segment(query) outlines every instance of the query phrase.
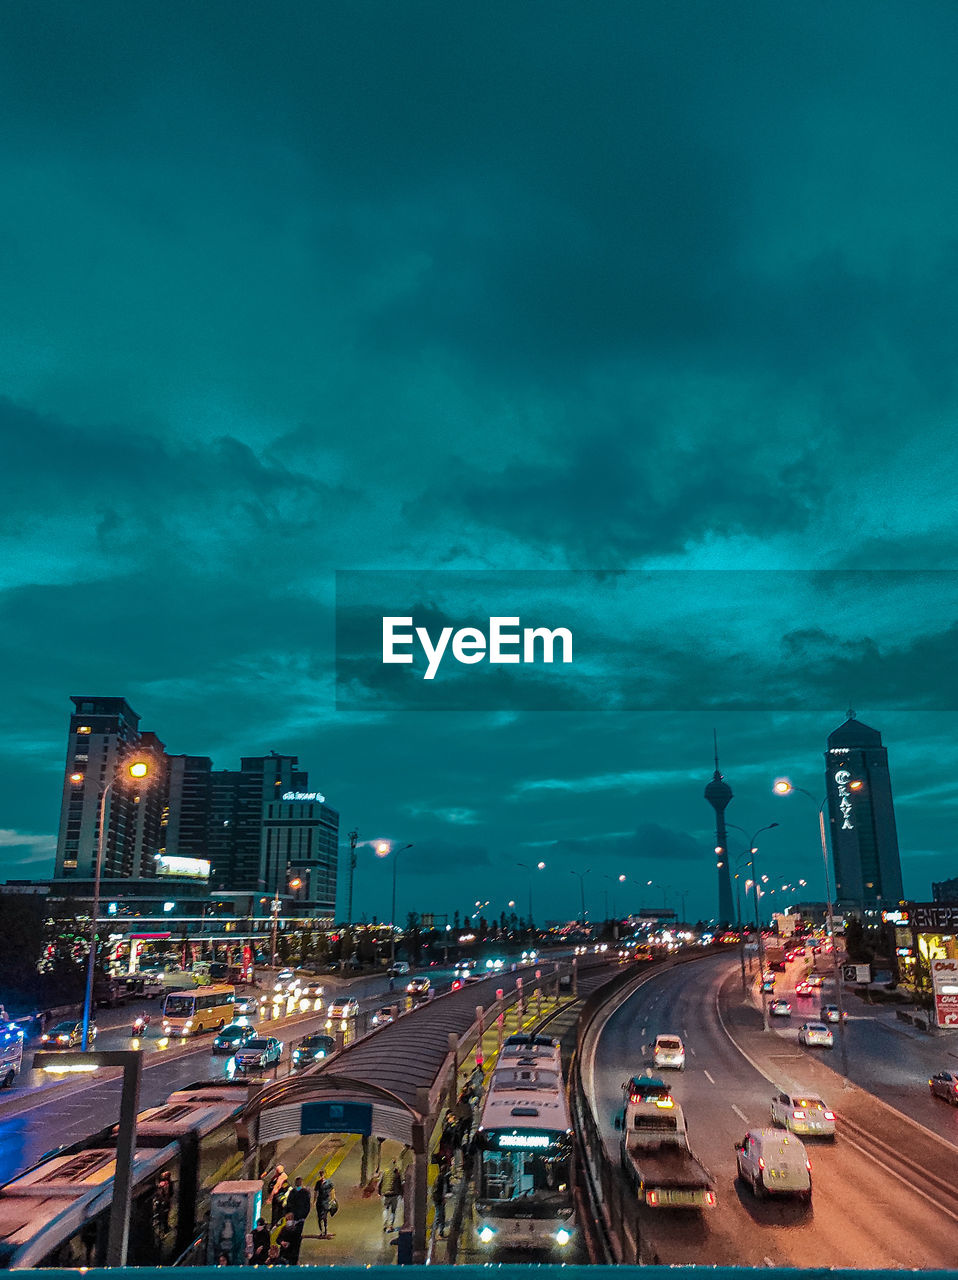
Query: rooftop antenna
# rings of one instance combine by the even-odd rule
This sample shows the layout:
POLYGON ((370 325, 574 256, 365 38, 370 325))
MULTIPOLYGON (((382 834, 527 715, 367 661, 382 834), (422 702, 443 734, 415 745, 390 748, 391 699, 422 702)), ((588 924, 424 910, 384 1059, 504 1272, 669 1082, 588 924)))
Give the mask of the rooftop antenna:
POLYGON ((713 728, 713 738, 714 750, 715 770, 717 774, 719 770, 718 765, 717 740, 717 732, 715 728, 713 728))

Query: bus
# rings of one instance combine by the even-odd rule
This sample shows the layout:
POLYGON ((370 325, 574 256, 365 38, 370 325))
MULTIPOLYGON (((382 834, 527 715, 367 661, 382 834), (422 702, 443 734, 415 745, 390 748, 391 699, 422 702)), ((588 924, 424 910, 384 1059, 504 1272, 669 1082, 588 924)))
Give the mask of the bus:
POLYGON ((490 1253, 500 1249, 539 1250, 555 1260, 573 1242, 575 1234, 573 1187, 573 1131, 563 1082, 559 1043, 544 1036, 524 1035, 509 1037, 490 1076, 476 1136, 477 1160, 476 1212, 478 1240, 490 1253))
MULTIPOLYGON (((220 1181, 242 1179, 251 1172, 253 1157, 242 1152, 238 1119, 250 1095, 249 1085, 225 1082, 191 1084, 171 1095, 165 1104, 140 1113, 132 1178, 128 1266, 172 1265, 184 1255, 191 1256, 208 1216, 212 1191, 220 1181)), ((51 1152, 0 1189, 0 1269, 105 1267, 116 1160, 116 1126, 109 1126, 96 1134, 51 1152)))
POLYGON ((214 985, 188 991, 171 992, 165 999, 163 1011, 163 1034, 183 1037, 208 1031, 217 1031, 233 1020, 235 995, 233 985, 214 985))

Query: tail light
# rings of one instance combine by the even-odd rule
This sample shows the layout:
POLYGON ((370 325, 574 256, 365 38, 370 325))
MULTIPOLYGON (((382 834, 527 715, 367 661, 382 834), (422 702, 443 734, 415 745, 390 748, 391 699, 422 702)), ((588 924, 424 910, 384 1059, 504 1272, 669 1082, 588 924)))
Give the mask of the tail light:
POLYGON ((654 1207, 658 1204, 659 1197, 657 1192, 651 1191, 647 1193, 646 1199, 649 1206, 654 1207))
POLYGON ((805 1163, 807 1171, 811 1172, 812 1167, 810 1161, 806 1159, 805 1163))
POLYGON ((827 1120, 834 1121, 835 1117, 835 1113, 829 1110, 825 1110, 823 1113, 824 1118, 827 1120))
POLYGON ((707 1191, 705 1194, 705 1203, 709 1206, 714 1206, 716 1202, 716 1197, 715 1193, 711 1191, 707 1191))
POLYGON ((758 1166, 760 1170, 764 1170, 765 1164, 764 1158, 760 1157, 758 1162, 758 1166))

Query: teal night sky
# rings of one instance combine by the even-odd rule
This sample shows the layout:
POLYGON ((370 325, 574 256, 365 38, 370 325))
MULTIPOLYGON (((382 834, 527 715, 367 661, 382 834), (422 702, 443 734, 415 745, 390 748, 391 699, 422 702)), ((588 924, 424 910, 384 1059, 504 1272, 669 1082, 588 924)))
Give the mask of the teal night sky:
MULTIPOLYGON (((211 755, 218 769, 271 749, 294 754, 362 838, 411 842, 399 881, 400 912, 524 904, 528 881, 515 862, 548 862, 535 893, 539 919, 575 913, 581 869, 593 917, 617 875, 687 887, 692 916, 716 909, 708 781, 714 725, 734 797, 727 818, 751 830, 779 820, 762 847, 769 871, 821 886, 815 814, 770 792, 778 773, 821 793, 825 738, 852 705, 889 746, 907 894, 928 899, 931 881, 958 874, 957 595, 946 576, 863 577, 854 599, 808 589, 818 570, 957 570, 958 260, 958 11, 953 2, 791 2, 451 3, 47 0, 5 7, 0 18, 0 540, 3 706, 0 734, 0 876, 51 872, 71 694, 124 695, 171 751, 211 755), (605 631, 616 662, 591 674, 607 692, 570 711, 336 709, 334 570, 765 570, 745 613, 725 607, 720 571, 691 608, 642 619, 671 707, 609 711, 635 659, 629 609, 602 610, 590 573, 561 600, 566 618, 605 631), (702 670, 721 672, 720 707, 702 700, 702 670), (772 656, 791 665, 787 697, 768 676, 772 656)), ((357 911, 387 913, 389 881, 362 850, 357 911)))

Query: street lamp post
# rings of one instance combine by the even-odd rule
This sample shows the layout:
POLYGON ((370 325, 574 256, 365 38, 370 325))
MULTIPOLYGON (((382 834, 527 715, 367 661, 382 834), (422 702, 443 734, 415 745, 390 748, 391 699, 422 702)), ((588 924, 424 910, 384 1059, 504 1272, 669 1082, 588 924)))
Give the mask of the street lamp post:
MULTIPOLYGON (((781 795, 797 792, 804 795, 818 808, 819 830, 825 881, 828 930, 831 940, 833 977, 836 993, 836 1002, 838 1009, 839 1040, 842 1076, 848 1077, 848 1058, 842 983, 838 967, 837 949, 835 940, 834 909, 828 863, 828 854, 824 816, 824 810, 827 803, 827 795, 819 805, 812 793, 791 783, 788 779, 781 778, 775 781, 773 789, 776 794, 781 795)), ((850 782, 849 790, 856 791, 861 789, 862 783, 858 780, 850 782)))
MULTIPOLYGON (((533 896, 532 892, 533 872, 534 868, 523 862, 517 860, 516 865, 529 872, 528 893, 528 926, 531 932, 534 928, 533 919, 533 896)), ((546 865, 545 861, 539 861, 536 865, 535 869, 540 871, 545 869, 546 865)))
MULTIPOLYGON (((90 929, 90 944, 87 969, 83 1016, 81 1050, 85 1053, 89 1048, 89 1032, 91 1019, 98 933, 98 920, 103 856, 106 840, 105 824, 107 798, 119 776, 120 765, 118 761, 113 775, 102 791, 99 803, 99 816, 90 929)), ((125 767, 128 777, 137 780, 145 779, 149 772, 149 764, 142 757, 127 761, 125 767)))
POLYGON ((586 913, 584 891, 584 878, 590 873, 590 868, 583 872, 570 871, 571 874, 579 879, 580 885, 580 898, 581 922, 584 928, 586 921, 586 913))
POLYGON ((347 834, 350 844, 347 907, 346 925, 351 926, 353 913, 353 886, 354 874, 357 864, 356 847, 359 835, 358 830, 352 830, 347 834))
POLYGON ((395 969, 395 954, 396 926, 395 922, 396 906, 397 870, 398 854, 414 846, 410 843, 392 851, 388 842, 381 842, 377 847, 376 852, 378 857, 388 857, 391 853, 393 857, 392 874, 392 892, 390 954, 390 970, 395 969))

